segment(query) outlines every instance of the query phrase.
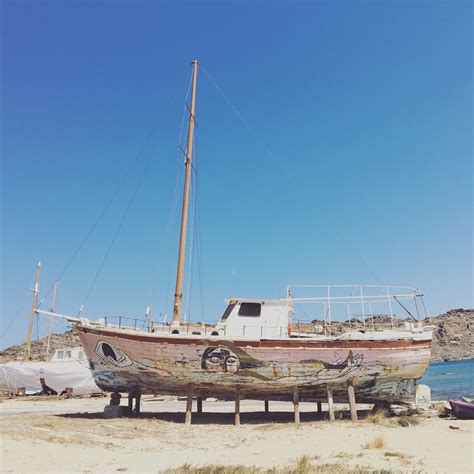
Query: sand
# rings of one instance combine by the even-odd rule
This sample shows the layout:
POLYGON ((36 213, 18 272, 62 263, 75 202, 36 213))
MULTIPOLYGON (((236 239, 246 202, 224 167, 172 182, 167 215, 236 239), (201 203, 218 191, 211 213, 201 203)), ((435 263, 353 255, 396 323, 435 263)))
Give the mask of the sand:
POLYGON ((441 472, 474 472, 474 421, 467 421, 417 417, 419 424, 407 427, 378 425, 363 419, 355 425, 346 419, 331 423, 317 418, 314 404, 301 403, 302 423, 297 426, 292 423, 291 404, 270 403, 271 413, 263 413, 263 402, 242 401, 241 427, 233 426, 233 402, 204 401, 204 414, 193 414, 193 426, 183 426, 185 401, 159 401, 146 398, 142 404, 143 417, 136 419, 103 419, 102 414, 107 398, 59 400, 53 397, 40 400, 5 400, 0 405, 1 448, 2 452, 0 468, 4 472, 155 472, 168 468, 178 468, 184 465, 203 466, 212 464, 232 466, 242 465, 266 468, 294 465, 302 456, 308 456, 312 465, 337 464, 350 468, 361 467, 394 471, 441 472), (381 448, 366 448, 376 437, 381 437, 386 445, 381 448))

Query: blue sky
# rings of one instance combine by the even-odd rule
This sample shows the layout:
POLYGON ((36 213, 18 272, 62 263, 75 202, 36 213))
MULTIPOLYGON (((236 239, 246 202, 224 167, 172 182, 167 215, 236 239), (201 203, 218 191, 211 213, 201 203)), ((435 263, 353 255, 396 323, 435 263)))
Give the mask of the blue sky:
MULTIPOLYGON (((43 262, 42 289, 43 298, 124 178, 128 176, 97 226, 60 279, 57 310, 69 314, 77 314, 138 182, 140 186, 85 306, 84 314, 92 318, 108 315, 142 316, 151 302, 154 314, 171 312, 178 233, 176 214, 169 219, 177 177, 184 172, 178 147, 183 107, 194 57, 201 62, 198 79, 196 160, 198 170, 203 302, 201 306, 198 259, 194 256, 190 318, 216 320, 223 310, 225 296, 283 297, 287 283, 380 283, 422 287, 431 314, 472 304, 472 2, 126 2, 2 2, 2 10, 2 174, 1 347, 25 340, 34 266, 39 259, 43 262), (206 70, 244 119, 245 125, 211 82, 206 70)), ((39 324, 39 334, 45 334, 46 322, 39 324)))

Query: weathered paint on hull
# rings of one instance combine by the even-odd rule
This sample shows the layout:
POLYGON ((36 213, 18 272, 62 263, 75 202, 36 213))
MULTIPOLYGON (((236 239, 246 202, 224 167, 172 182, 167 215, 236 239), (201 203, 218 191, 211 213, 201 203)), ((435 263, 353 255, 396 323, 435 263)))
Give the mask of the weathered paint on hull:
POLYGON ((243 397, 259 399, 291 400, 294 387, 298 387, 301 400, 312 401, 325 399, 327 386, 331 387, 335 401, 347 401, 347 382, 351 380, 355 387, 357 402, 370 402, 384 400, 395 402, 409 401, 412 395, 405 393, 403 382, 420 378, 428 366, 431 354, 431 340, 363 341, 327 341, 292 339, 274 340, 234 340, 211 338, 166 337, 153 334, 125 334, 112 331, 78 326, 80 338, 89 359, 96 384, 105 391, 134 392, 145 394, 162 394, 185 395, 191 383, 195 394, 210 397, 233 397, 238 386, 243 397))

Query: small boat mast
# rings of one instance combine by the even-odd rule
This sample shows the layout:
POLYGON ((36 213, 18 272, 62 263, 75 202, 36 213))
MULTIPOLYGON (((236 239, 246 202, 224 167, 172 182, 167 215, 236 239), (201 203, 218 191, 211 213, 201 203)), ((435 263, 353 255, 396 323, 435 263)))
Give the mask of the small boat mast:
POLYGON ((188 219, 189 197, 192 160, 193 141, 195 120, 195 107, 196 89, 198 60, 191 61, 193 66, 192 89, 191 102, 189 112, 189 124, 187 142, 187 147, 185 165, 185 174, 184 191, 182 209, 181 227, 176 283, 174 299, 173 316, 173 324, 179 324, 181 311, 184 269, 186 246, 187 224, 188 219))

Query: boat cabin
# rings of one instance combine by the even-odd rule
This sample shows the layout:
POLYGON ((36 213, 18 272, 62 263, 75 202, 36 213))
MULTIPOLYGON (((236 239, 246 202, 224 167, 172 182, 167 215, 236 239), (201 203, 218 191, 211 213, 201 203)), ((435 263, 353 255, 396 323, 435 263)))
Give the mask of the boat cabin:
POLYGON ((225 311, 216 326, 215 330, 217 335, 223 335, 233 337, 264 338, 277 338, 288 337, 288 331, 289 317, 293 310, 291 305, 287 299, 283 300, 262 300, 240 299, 231 299, 226 301, 228 305, 225 311))
POLYGON ((51 362, 64 362, 85 360, 86 358, 83 348, 80 346, 78 347, 73 347, 56 349, 51 358, 51 362))

